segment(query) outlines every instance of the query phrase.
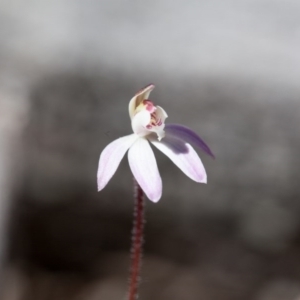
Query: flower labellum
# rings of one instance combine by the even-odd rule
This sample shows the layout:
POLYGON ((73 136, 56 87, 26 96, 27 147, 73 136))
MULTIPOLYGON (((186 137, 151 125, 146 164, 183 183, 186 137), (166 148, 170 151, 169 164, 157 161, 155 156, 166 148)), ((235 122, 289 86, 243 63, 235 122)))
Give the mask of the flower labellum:
POLYGON ((161 198, 162 192, 162 183, 155 157, 149 142, 171 159, 186 175, 196 182, 207 183, 207 176, 203 165, 198 155, 191 144, 198 147, 210 156, 214 157, 210 149, 198 135, 190 129, 184 126, 176 124, 165 124, 165 121, 168 116, 164 109, 154 104, 149 98, 150 92, 154 89, 154 85, 150 84, 136 94, 129 102, 129 115, 131 119, 133 134, 128 135, 117 139, 105 147, 100 156, 97 175, 98 191, 104 188, 116 171, 122 159, 127 151, 130 168, 136 180, 147 196, 151 201, 156 202, 161 198))

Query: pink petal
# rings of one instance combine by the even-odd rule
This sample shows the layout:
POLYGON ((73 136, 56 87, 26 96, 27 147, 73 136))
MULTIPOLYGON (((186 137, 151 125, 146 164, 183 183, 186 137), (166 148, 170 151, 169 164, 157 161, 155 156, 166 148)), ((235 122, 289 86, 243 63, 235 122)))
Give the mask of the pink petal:
POLYGON ((135 178, 149 199, 156 203, 161 197, 162 193, 162 183, 161 179, 154 154, 147 140, 143 138, 139 138, 132 146, 129 150, 128 155, 129 164, 132 172, 135 178))
POLYGON ((185 142, 180 139, 173 137, 168 137, 166 136, 161 142, 157 141, 152 138, 150 138, 151 143, 172 160, 172 162, 176 165, 189 177, 193 180, 197 182, 206 183, 207 181, 207 177, 205 169, 198 155, 191 145, 185 142))
POLYGON ((100 156, 98 168, 97 177, 98 191, 102 190, 106 185, 116 171, 122 159, 129 147, 138 139, 138 135, 133 134, 126 136, 120 138, 112 142, 108 145, 105 148, 102 152, 100 156))
POLYGON ((154 88, 155 87, 153 84, 149 84, 138 92, 136 94, 130 101, 129 104, 129 114, 131 119, 133 118, 135 109, 143 100, 148 99, 151 92, 154 88))

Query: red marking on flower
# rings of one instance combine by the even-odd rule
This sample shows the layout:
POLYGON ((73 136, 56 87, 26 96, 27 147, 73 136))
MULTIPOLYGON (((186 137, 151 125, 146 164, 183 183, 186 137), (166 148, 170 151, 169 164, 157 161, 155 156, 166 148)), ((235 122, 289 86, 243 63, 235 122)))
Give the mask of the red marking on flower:
POLYGON ((145 127, 148 129, 152 129, 152 127, 159 126, 161 126, 163 124, 162 120, 157 118, 157 116, 155 112, 154 112, 152 113, 151 114, 151 118, 150 123, 145 127))
POLYGON ((148 100, 143 100, 143 104, 145 105, 146 110, 147 110, 151 113, 153 113, 156 109, 156 108, 153 103, 152 101, 148 100))

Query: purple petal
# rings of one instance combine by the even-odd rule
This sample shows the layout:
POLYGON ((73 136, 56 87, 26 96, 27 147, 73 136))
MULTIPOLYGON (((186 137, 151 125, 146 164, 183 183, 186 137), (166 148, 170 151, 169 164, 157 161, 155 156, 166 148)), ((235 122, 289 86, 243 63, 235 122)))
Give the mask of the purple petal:
POLYGON ((189 128, 178 124, 166 124, 165 127, 166 136, 169 135, 179 138, 191 144, 198 147, 204 151, 205 153, 214 158, 215 158, 214 154, 212 152, 205 142, 193 131, 189 128))
POLYGON ((151 143, 172 160, 173 163, 178 167, 189 177, 193 180, 197 182, 206 183, 207 181, 207 177, 205 169, 198 155, 191 145, 185 142, 180 139, 174 137, 166 136, 162 141, 158 141, 154 139, 150 139, 151 143))
POLYGON ((161 179, 154 154, 147 140, 143 138, 139 138, 132 146, 129 150, 128 155, 129 164, 132 172, 135 178, 149 199, 156 203, 161 197, 162 193, 162 183, 161 179))
POLYGON ((102 152, 100 156, 98 168, 97 177, 98 191, 102 190, 106 185, 116 171, 122 159, 129 147, 138 139, 138 135, 133 134, 126 136, 120 138, 112 142, 108 145, 105 148, 102 152))

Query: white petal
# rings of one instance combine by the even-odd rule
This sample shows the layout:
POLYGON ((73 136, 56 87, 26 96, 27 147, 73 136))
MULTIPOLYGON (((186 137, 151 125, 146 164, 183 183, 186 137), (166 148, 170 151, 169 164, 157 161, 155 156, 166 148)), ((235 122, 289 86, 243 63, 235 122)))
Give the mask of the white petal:
POLYGON ((143 100, 148 99, 151 92, 154 88, 155 87, 152 83, 141 90, 130 100, 129 105, 129 114, 131 119, 132 119, 134 115, 135 109, 143 100))
POLYGON ((151 137, 148 138, 154 146, 155 146, 162 152, 172 160, 174 164, 178 166, 186 175, 192 179, 197 182, 206 183, 207 181, 207 177, 205 169, 197 153, 190 144, 186 143, 182 140, 172 137, 167 136, 160 142, 156 141, 151 137))
POLYGON ((162 191, 162 183, 161 179, 154 154, 147 140, 143 138, 139 138, 132 146, 129 150, 128 155, 129 164, 132 172, 135 178, 149 199, 156 203, 161 197, 162 191))
POLYGON ((140 136, 144 136, 148 134, 149 134, 149 130, 145 127, 150 123, 151 117, 151 116, 150 112, 146 110, 143 110, 139 112, 132 118, 132 128, 134 133, 140 136))
POLYGON ((162 107, 158 106, 155 107, 157 107, 156 114, 162 119, 163 123, 168 116, 166 112, 162 107))
POLYGON ((116 171, 122 159, 129 147, 138 139, 138 135, 133 134, 126 136, 120 138, 112 142, 108 145, 105 148, 102 152, 100 156, 98 168, 97 177, 98 191, 102 190, 106 185, 116 171))

